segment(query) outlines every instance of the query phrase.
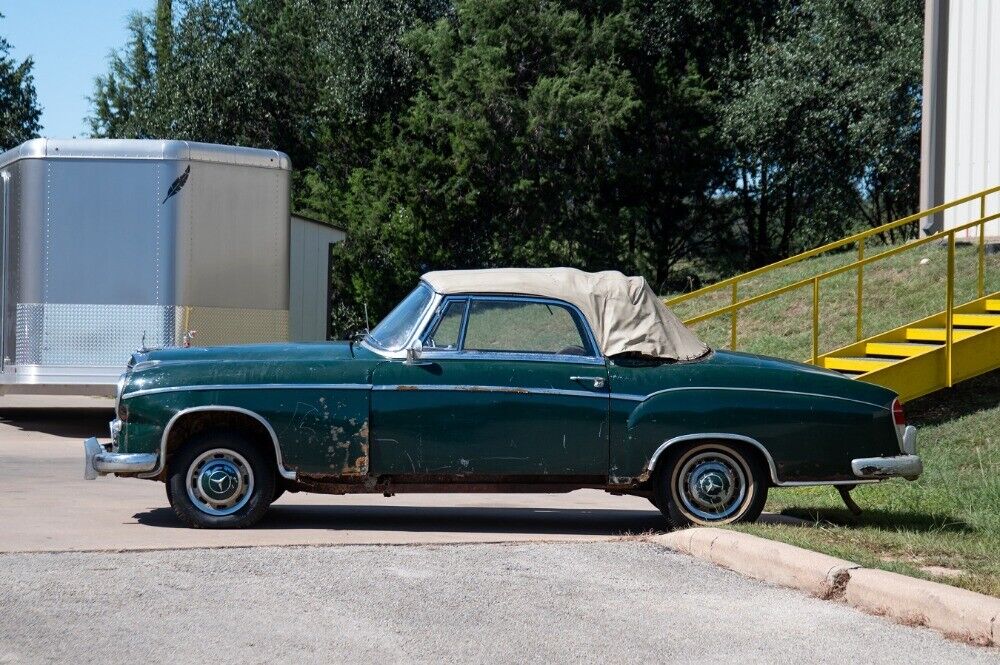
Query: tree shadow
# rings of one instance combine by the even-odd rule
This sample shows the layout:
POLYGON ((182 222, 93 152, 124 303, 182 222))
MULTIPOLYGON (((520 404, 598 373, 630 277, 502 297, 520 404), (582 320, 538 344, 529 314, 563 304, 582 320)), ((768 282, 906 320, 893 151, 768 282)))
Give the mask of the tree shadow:
POLYGON ((1000 399, 1000 369, 956 384, 953 388, 940 390, 929 395, 907 402, 905 408, 908 422, 917 426, 938 425, 971 414, 996 407, 1000 399))
POLYGON ((949 515, 891 511, 879 509, 865 509, 861 515, 856 516, 845 508, 796 508, 782 509, 781 514, 805 520, 816 525, 825 524, 848 528, 877 528, 890 531, 909 531, 929 533, 941 532, 956 533, 975 533, 976 529, 963 520, 949 515))

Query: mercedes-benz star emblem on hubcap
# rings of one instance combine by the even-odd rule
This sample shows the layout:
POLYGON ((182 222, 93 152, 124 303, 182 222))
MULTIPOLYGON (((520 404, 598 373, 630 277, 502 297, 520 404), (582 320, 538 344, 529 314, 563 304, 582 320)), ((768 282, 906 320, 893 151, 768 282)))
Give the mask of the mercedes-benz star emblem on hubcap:
POLYGON ((228 491, 232 488, 233 480, 232 476, 222 470, 214 471, 209 478, 209 482, 213 490, 218 493, 222 494, 228 491))
POLYGON ((721 491, 723 487, 719 479, 714 475, 707 475, 702 477, 701 482, 701 487, 702 491, 709 495, 714 495, 721 491))

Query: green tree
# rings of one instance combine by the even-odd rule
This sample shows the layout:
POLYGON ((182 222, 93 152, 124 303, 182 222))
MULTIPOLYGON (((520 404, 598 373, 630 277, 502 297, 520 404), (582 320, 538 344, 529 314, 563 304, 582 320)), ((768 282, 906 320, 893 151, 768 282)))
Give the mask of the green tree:
POLYGON ((109 70, 105 75, 95 78, 94 95, 90 98, 91 114, 87 119, 92 136, 107 138, 153 138, 163 136, 163 126, 157 112, 157 88, 155 75, 156 67, 153 49, 155 38, 152 20, 146 15, 137 12, 130 15, 128 21, 128 43, 123 49, 113 51, 109 56, 109 70))
POLYGON ((36 137, 41 128, 39 122, 41 110, 38 104, 32 74, 33 60, 29 57, 19 63, 10 56, 11 45, 0 35, 0 152, 14 147, 27 140, 36 137))
POLYGON ((333 0, 323 5, 318 17, 320 27, 313 45, 316 51, 319 87, 317 103, 314 113, 317 145, 315 165, 302 172, 300 208, 322 218, 343 220, 343 205, 351 173, 356 169, 370 166, 376 154, 391 138, 391 129, 410 101, 416 86, 416 55, 403 41, 404 35, 416 24, 434 21, 448 12, 451 5, 447 0, 415 0, 407 2, 392 0, 333 0))
POLYGON ((728 188, 733 197, 734 224, 750 265, 758 265, 843 235, 863 217, 874 225, 915 209, 919 152, 919 107, 921 28, 920 0, 785 0, 773 27, 755 33, 745 57, 735 59, 722 120, 723 131, 735 150, 728 188))
POLYGON ((158 0, 155 12, 155 27, 154 42, 157 78, 157 83, 162 86, 165 76, 169 70, 172 53, 173 31, 173 13, 172 0, 158 0))
POLYGON ((488 0, 456 3, 455 15, 414 29, 407 40, 420 59, 420 88, 402 118, 393 142, 378 154, 371 168, 355 171, 345 207, 349 241, 336 250, 344 267, 337 290, 345 300, 366 301, 374 312, 383 312, 424 270, 446 267, 559 264, 589 266, 611 263, 605 209, 606 176, 614 177, 621 140, 640 108, 632 78, 615 53, 619 43, 637 37, 627 18, 619 14, 590 18, 554 3, 525 0, 488 0))

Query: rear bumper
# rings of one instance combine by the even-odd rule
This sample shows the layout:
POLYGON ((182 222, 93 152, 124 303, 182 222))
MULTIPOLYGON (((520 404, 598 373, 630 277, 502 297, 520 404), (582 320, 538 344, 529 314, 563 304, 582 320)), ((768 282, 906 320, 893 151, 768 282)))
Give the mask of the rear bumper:
POLYGON ((879 457, 854 459, 851 464, 854 475, 863 479, 878 479, 900 477, 910 480, 915 480, 923 472, 923 466, 920 457, 915 455, 902 455, 891 457, 879 457))
POLYGON ((151 471, 157 466, 157 453, 132 453, 132 454, 112 452, 108 450, 92 436, 84 442, 85 458, 84 479, 95 479, 100 475, 104 475, 112 473, 133 474, 151 471))

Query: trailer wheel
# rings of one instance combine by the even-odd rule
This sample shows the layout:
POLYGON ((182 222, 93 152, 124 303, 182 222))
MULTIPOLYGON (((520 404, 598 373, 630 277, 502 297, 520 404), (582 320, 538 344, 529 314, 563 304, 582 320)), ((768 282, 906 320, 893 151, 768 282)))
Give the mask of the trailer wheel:
POLYGON ((179 450, 169 462, 167 485, 168 498, 175 513, 181 521, 193 528, 243 528, 253 525, 265 514, 275 495, 275 473, 272 462, 263 456, 257 448, 234 432, 210 432, 196 436, 179 450))

